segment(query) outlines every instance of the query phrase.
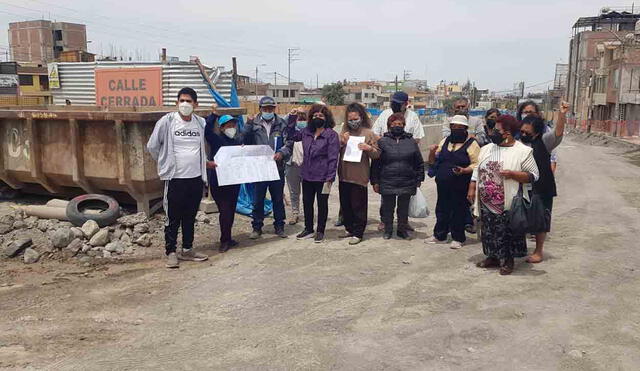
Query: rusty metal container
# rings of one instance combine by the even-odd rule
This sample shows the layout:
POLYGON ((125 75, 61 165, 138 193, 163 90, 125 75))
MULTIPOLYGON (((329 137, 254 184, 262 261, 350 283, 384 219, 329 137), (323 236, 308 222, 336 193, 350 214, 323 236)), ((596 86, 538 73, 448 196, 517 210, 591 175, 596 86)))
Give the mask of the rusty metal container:
MULTIPOLYGON (((108 110, 89 106, 66 109, 0 109, 0 136, 2 143, 0 154, 0 180, 12 187, 28 193, 43 193, 60 196, 71 196, 87 193, 105 193, 116 197, 120 202, 136 204, 139 211, 150 212, 152 201, 161 198, 163 194, 163 185, 157 174, 156 164, 146 150, 146 144, 155 124, 167 111, 141 111, 135 108, 114 110, 108 110)), ((246 111, 241 108, 218 109, 219 114, 242 114, 246 111)), ((207 111, 198 111, 199 115, 206 115, 207 111)))

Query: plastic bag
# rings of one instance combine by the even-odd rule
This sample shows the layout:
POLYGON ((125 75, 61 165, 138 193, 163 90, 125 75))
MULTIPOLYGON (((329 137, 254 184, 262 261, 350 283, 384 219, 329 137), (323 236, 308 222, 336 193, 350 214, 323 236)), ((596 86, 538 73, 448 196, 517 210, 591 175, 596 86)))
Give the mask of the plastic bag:
POLYGON ((426 199, 421 190, 418 188, 415 195, 411 197, 409 205, 409 217, 416 218, 424 218, 428 217, 429 213, 429 208, 428 210, 426 199))

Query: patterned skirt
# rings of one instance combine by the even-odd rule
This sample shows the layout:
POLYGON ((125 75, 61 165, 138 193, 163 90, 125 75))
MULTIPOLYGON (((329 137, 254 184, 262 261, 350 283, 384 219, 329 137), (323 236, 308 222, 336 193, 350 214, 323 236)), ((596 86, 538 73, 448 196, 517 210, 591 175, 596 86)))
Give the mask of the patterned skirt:
POLYGON ((510 257, 517 258, 527 256, 527 248, 525 236, 513 236, 508 226, 508 213, 496 214, 492 212, 485 206, 481 204, 481 237, 483 252, 487 257, 502 259, 510 257))

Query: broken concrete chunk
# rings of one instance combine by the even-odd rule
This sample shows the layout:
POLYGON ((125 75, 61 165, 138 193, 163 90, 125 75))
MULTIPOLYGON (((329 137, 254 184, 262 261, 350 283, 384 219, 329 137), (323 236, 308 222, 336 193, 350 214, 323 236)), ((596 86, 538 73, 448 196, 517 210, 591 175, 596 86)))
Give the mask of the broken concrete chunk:
POLYGON ((32 240, 29 238, 25 238, 27 239, 22 239, 16 240, 8 244, 3 250, 3 256, 8 258, 12 258, 20 254, 24 250, 32 244, 32 240))
POLYGON ((100 229, 98 223, 93 220, 88 220, 82 225, 81 229, 84 235, 87 239, 91 239, 100 229))
POLYGON ((31 264, 37 262, 40 256, 40 255, 36 250, 29 248, 27 248, 24 253, 23 260, 25 264, 31 264))
POLYGON ((51 236, 51 241, 54 247, 59 248, 64 248, 68 246, 75 237, 73 233, 70 228, 60 228, 54 232, 51 236))
POLYGON ((139 212, 139 213, 124 216, 117 219, 118 223, 123 225, 126 227, 132 227, 138 224, 142 223, 146 223, 148 220, 146 216, 143 212, 139 212))
POLYGON ((90 239, 89 244, 95 247, 98 246, 105 246, 109 241, 109 234, 108 229, 103 229, 94 234, 93 237, 90 239))

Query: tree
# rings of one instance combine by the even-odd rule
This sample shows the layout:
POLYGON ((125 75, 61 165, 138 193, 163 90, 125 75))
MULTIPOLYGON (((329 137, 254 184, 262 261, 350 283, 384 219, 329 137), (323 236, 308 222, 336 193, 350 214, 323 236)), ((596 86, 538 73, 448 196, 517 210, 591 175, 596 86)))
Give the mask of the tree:
POLYGON ((344 98, 346 94, 343 88, 343 84, 341 82, 337 82, 327 85, 323 86, 322 91, 322 96, 326 102, 330 105, 344 105, 344 98))

